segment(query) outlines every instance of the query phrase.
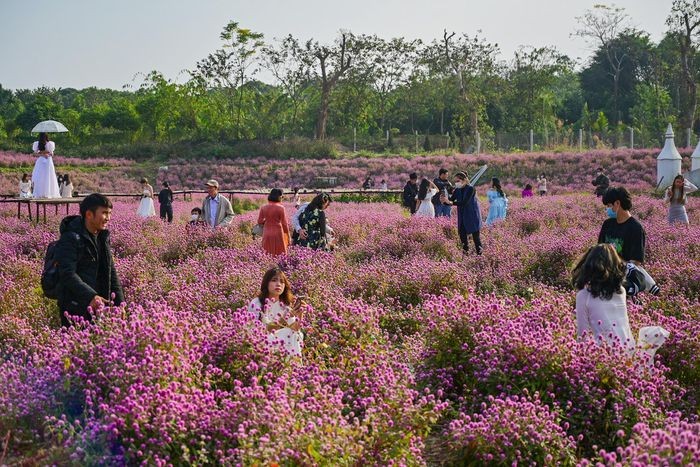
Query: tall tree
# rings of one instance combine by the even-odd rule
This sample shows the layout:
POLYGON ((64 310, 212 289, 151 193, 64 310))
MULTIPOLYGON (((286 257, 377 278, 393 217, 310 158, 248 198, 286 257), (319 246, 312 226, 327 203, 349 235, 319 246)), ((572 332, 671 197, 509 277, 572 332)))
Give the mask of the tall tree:
POLYGON ((478 131, 479 115, 483 109, 485 92, 483 86, 496 71, 496 55, 498 51, 498 44, 492 44, 477 36, 471 37, 465 34, 457 37, 455 32, 449 33, 444 29, 442 41, 435 40, 424 51, 424 59, 428 64, 429 68, 454 76, 458 85, 461 111, 458 117, 460 121, 458 122, 460 145, 464 150, 466 146, 467 129, 474 137, 478 131))
POLYGON ((196 69, 190 72, 192 77, 204 85, 213 84, 226 90, 230 97, 230 104, 229 108, 235 120, 235 138, 241 138, 241 124, 243 91, 242 87, 246 82, 258 69, 254 67, 257 51, 264 46, 263 34, 255 32, 249 29, 240 27, 238 22, 230 21, 224 28, 219 37, 225 44, 206 58, 197 63, 196 69))
POLYGON ((331 94, 340 79, 352 67, 354 57, 358 51, 358 44, 354 35, 349 32, 342 32, 332 45, 321 44, 317 41, 308 40, 305 46, 307 55, 313 59, 314 66, 312 70, 313 76, 319 80, 321 89, 320 101, 316 125, 316 137, 322 140, 326 138, 326 132, 331 94))
POLYGON ((683 96, 680 118, 683 128, 693 128, 697 111, 697 82, 699 73, 695 61, 695 57, 697 53, 697 42, 700 37, 700 0, 673 0, 671 12, 667 20, 670 32, 676 39, 678 44, 684 81, 683 96))
POLYGON ((620 33, 628 29, 629 17, 625 12, 623 8, 599 4, 588 10, 583 16, 575 18, 580 22, 580 28, 574 34, 585 39, 594 46, 602 50, 608 63, 613 84, 613 117, 615 122, 621 121, 621 116, 619 110, 619 82, 622 71, 629 59, 625 51, 614 47, 614 42, 620 33))

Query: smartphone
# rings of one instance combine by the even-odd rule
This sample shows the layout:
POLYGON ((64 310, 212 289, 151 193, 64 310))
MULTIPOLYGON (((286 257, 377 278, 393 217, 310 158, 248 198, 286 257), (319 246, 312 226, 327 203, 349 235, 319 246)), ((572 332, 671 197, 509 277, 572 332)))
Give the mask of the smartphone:
POLYGON ((305 295, 298 295, 297 297, 296 295, 294 306, 301 305, 302 302, 306 300, 307 296, 305 295))

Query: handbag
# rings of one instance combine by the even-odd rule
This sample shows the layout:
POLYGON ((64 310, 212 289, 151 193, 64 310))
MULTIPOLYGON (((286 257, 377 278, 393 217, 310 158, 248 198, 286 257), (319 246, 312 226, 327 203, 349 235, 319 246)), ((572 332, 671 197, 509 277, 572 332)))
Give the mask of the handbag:
POLYGON ((263 232, 263 225, 261 224, 255 224, 252 229, 252 233, 254 237, 261 236, 262 236, 263 232))

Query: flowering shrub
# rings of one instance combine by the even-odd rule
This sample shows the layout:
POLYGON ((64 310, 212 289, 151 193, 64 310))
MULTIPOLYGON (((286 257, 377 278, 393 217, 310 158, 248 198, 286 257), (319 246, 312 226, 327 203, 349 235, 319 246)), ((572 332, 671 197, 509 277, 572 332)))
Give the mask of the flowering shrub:
MULTIPOLYGON (((116 201, 110 227, 116 266, 125 289, 126 306, 99 310, 94 323, 61 330, 55 304, 44 298, 38 285, 46 245, 56 238, 61 217, 50 214, 46 224, 32 225, 10 206, 0 208, 0 439, 7 439, 7 451, 0 451, 0 464, 181 464, 416 465, 439 463, 550 464, 695 462, 700 374, 699 322, 700 298, 695 280, 700 254, 700 213, 693 198, 688 202, 690 229, 667 226, 663 201, 643 195, 635 196, 633 210, 647 229, 648 245, 645 266, 662 287, 659 297, 643 296, 627 306, 633 333, 643 326, 660 325, 672 332, 652 367, 622 351, 575 340, 574 293, 567 280, 573 260, 595 241, 605 214, 599 200, 585 193, 511 200, 507 220, 482 232, 484 255, 461 253, 455 219, 411 219, 396 203, 332 203, 326 212, 339 241, 333 253, 292 247, 286 256, 272 258, 249 233, 258 211, 237 215, 229 229, 212 230, 187 225, 190 209, 201 202, 175 200, 175 222, 136 218, 136 202, 116 201), (258 293, 263 272, 276 263, 287 273, 295 293, 308 295, 301 326, 305 335, 302 359, 289 358, 267 345, 265 331, 244 308, 258 293)), ((482 216, 488 204, 481 198, 482 216)))

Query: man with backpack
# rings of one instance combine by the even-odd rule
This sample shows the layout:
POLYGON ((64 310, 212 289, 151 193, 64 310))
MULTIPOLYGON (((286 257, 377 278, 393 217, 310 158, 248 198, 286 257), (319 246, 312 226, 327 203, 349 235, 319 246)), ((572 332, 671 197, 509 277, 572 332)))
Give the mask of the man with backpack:
POLYGON ((113 302, 116 307, 124 301, 121 284, 116 271, 111 251, 107 226, 111 216, 112 204, 108 198, 96 192, 88 196, 80 203, 80 216, 67 216, 60 224, 60 239, 48 248, 42 280, 45 296, 57 299, 63 327, 71 325, 64 313, 92 321, 88 308, 96 310, 113 302))

